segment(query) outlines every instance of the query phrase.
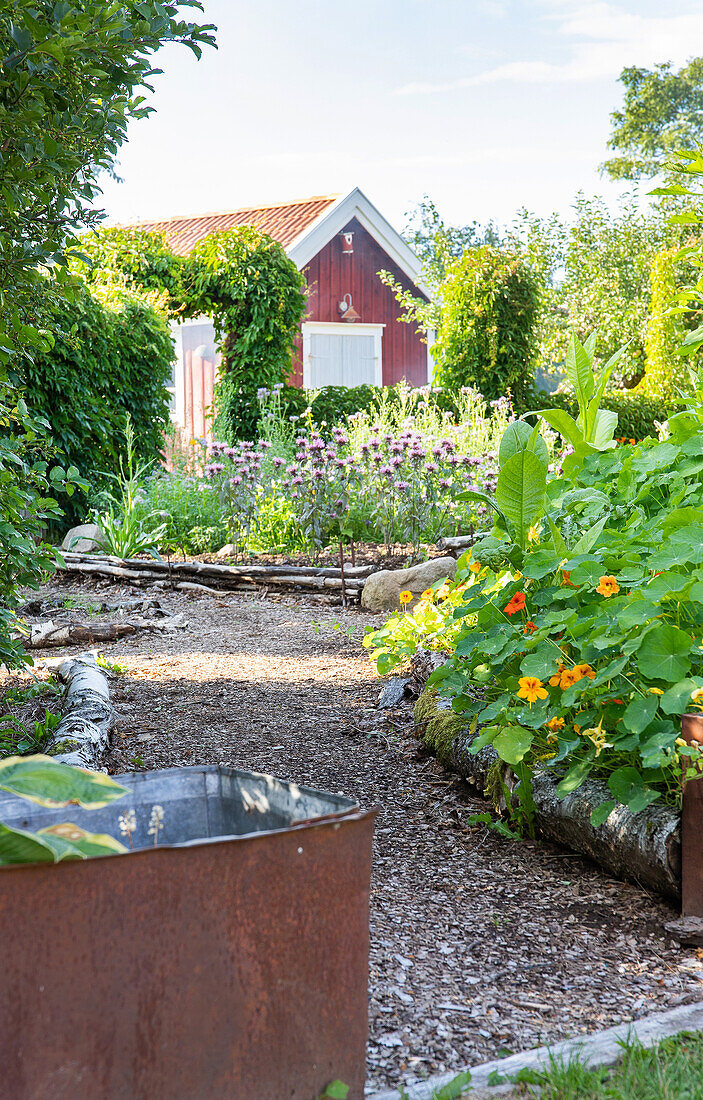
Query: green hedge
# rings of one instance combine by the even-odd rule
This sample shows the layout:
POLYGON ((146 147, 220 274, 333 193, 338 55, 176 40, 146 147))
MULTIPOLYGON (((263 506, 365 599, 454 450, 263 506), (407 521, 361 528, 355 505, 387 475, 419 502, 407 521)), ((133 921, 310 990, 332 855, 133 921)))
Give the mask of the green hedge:
MULTIPOLYGON (((670 413, 681 407, 680 403, 660 400, 644 395, 618 391, 607 394, 602 403, 602 407, 618 412, 618 437, 642 439, 648 436, 657 437, 656 422, 665 421, 670 413)), ((379 407, 382 391, 373 386, 345 387, 330 386, 317 391, 312 403, 313 420, 318 424, 335 425, 351 414, 360 411, 373 411, 379 407)), ((577 404, 569 394, 551 394, 541 391, 529 391, 513 403, 518 416, 535 409, 560 407, 576 416, 578 412, 577 404)), ((301 415, 308 406, 309 395, 307 391, 286 385, 281 393, 284 416, 301 415)), ((439 390, 428 393, 426 398, 443 410, 457 412, 456 400, 450 390, 439 390)), ((395 388, 387 388, 382 392, 386 401, 393 401, 397 394, 395 388)))
MULTIPOLYGON (((44 416, 51 425, 53 442, 58 448, 64 465, 75 465, 94 489, 105 480, 104 474, 117 472, 124 443, 124 429, 128 414, 133 423, 139 459, 157 460, 161 452, 163 431, 167 424, 169 395, 165 387, 171 372, 173 346, 167 320, 154 301, 134 290, 83 288, 72 302, 63 300, 53 305, 51 314, 44 324, 55 340, 52 349, 36 356, 24 369, 20 382, 30 414, 44 416)), ((83 518, 86 507, 85 496, 60 501, 70 520, 83 518)))
MULTIPOLYGON (((649 436, 657 437, 656 423, 665 421, 670 414, 682 407, 680 402, 663 400, 648 396, 624 391, 613 391, 606 394, 601 403, 601 407, 618 413, 618 426, 615 433, 618 438, 632 438, 638 441, 649 436)), ((566 394, 538 392, 527 396, 515 404, 516 414, 521 415, 533 409, 546 408, 562 408, 575 417, 578 413, 578 406, 575 398, 566 394)))

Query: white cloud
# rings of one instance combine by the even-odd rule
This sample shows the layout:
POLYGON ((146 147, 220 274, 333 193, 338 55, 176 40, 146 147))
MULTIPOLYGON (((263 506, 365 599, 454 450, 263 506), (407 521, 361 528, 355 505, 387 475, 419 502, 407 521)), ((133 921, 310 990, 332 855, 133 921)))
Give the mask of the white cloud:
POLYGON ((618 76, 623 67, 630 65, 650 67, 660 61, 672 61, 677 67, 698 53, 703 42, 703 10, 679 15, 645 16, 625 11, 622 7, 600 2, 575 3, 571 0, 548 3, 543 18, 556 22, 556 33, 571 44, 571 56, 559 63, 526 59, 499 65, 480 73, 441 82, 415 82, 398 89, 398 94, 437 93, 501 82, 553 84, 580 82, 618 76))

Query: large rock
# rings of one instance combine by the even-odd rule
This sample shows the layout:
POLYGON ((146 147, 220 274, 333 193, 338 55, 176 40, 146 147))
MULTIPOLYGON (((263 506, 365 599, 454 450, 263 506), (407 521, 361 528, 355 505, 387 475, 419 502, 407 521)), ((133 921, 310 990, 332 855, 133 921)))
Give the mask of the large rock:
POLYGON ((89 523, 77 526, 69 530, 65 536, 61 545, 61 549, 78 553, 88 553, 100 550, 103 537, 102 529, 96 524, 89 523))
POLYGON ((234 544, 230 542, 221 547, 216 553, 215 556, 219 559, 226 559, 236 557, 237 553, 237 548, 234 544))
POLYGON ((405 607, 412 608, 423 592, 437 581, 454 576, 457 566, 456 559, 449 557, 431 559, 413 567, 397 570, 382 570, 372 574, 366 580, 362 591, 361 604, 366 610, 374 612, 397 610, 402 606, 399 597, 401 591, 410 591, 413 596, 412 602, 405 607))

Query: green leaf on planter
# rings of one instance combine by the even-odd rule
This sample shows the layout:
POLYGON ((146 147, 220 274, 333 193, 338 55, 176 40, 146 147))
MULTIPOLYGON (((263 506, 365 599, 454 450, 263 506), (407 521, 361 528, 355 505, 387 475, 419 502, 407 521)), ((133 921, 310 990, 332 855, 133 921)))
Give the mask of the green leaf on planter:
POLYGON ((672 724, 668 723, 668 728, 656 732, 640 747, 640 755, 643 767, 648 768, 656 768, 664 766, 668 759, 667 750, 673 748, 678 732, 672 728, 672 724))
POLYGON ((668 689, 660 699, 660 705, 663 713, 679 715, 685 713, 691 701, 691 693, 703 685, 703 679, 699 677, 683 679, 668 689))
POLYGON ((546 444, 539 432, 532 428, 523 420, 518 420, 508 424, 501 439, 499 447, 499 463, 501 467, 515 454, 524 451, 530 451, 534 453, 546 469, 549 463, 549 452, 546 444))
POLYGON ((54 848, 50 842, 22 829, 16 829, 0 823, 0 864, 14 864, 46 862, 55 862, 57 857, 54 848))
POLYGON ((618 624, 622 630, 628 630, 636 626, 644 625, 662 614, 662 608, 650 600, 640 598, 634 599, 618 612, 617 618, 618 624))
POLYGON ((108 776, 101 773, 91 772, 58 762, 50 757, 39 754, 26 757, 10 757, 0 760, 0 788, 46 807, 61 807, 73 802, 84 808, 102 808, 125 795, 127 791, 108 776))
POLYGON ((648 694, 644 696, 636 696, 626 708, 622 717, 623 725, 633 733, 640 733, 647 728, 658 710, 659 700, 656 694, 648 694))
POLYGON ((551 550, 539 550, 527 556, 522 568, 524 576, 534 580, 538 580, 551 573, 555 572, 558 567, 561 560, 563 560, 563 555, 559 556, 551 550))
POLYGON ((499 731, 499 727, 495 726, 489 726, 484 729, 471 743, 468 750, 471 755, 476 755, 484 748, 493 742, 499 731))
POLYGON ((637 662, 640 672, 647 678, 675 682, 683 678, 690 668, 690 659, 691 639, 685 632, 667 623, 659 623, 645 635, 637 654, 637 662))
POLYGON ((502 730, 493 741, 493 745, 499 757, 507 763, 512 765, 519 764, 531 746, 533 739, 533 734, 520 726, 509 726, 502 730))
POLYGON ((617 800, 628 807, 632 813, 637 813, 660 797, 658 793, 647 786, 640 773, 637 769, 631 766, 624 766, 613 772, 608 780, 608 785, 612 793, 617 800))
POLYGON ((593 827, 598 827, 606 821, 610 814, 617 804, 615 801, 610 800, 603 803, 594 809, 590 816, 590 822, 593 827))
POLYGON ((524 657, 521 664, 521 672, 523 676, 534 676, 544 681, 556 672, 558 653, 554 645, 540 645, 538 648, 524 657))
POLYGON ((572 766, 557 786, 556 791, 558 797, 562 799, 578 787, 588 776, 593 768, 594 760, 592 754, 590 756, 579 761, 572 766))

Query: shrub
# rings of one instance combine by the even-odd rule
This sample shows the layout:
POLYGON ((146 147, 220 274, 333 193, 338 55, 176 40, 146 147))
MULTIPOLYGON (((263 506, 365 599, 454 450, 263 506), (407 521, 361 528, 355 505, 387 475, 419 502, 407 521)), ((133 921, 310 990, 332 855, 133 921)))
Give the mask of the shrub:
MULTIPOLYGON (((627 391, 607 391, 601 402, 601 408, 616 412, 618 416, 618 424, 616 434, 618 438, 641 440, 649 436, 656 438, 658 434, 657 424, 666 421, 669 415, 682 407, 680 402, 673 400, 669 401, 637 392, 627 391)), ((519 395, 514 401, 515 411, 518 416, 537 408, 561 408, 575 416, 578 411, 578 404, 574 395, 560 393, 526 392, 519 395)))
POLYGON ((436 380, 444 389, 457 390, 464 386, 476 387, 488 399, 503 396, 509 389, 517 393, 528 384, 534 372, 534 332, 539 302, 539 283, 527 264, 518 256, 489 247, 468 250, 450 266, 442 290, 442 320, 438 342, 434 348, 437 364, 436 380))
MULTIPOLYGON (((157 459, 162 447, 162 433, 168 421, 168 393, 164 387, 171 370, 173 346, 167 322, 154 297, 114 286, 90 288, 83 286, 72 300, 60 300, 53 305, 49 318, 54 338, 53 347, 40 353, 24 367, 21 379, 27 405, 32 415, 45 417, 51 424, 52 441, 65 463, 76 466, 84 476, 99 484, 104 473, 118 473, 128 416, 135 432, 137 456, 145 462, 157 459)), ((63 493, 61 503, 75 517, 82 507, 78 501, 69 503, 63 493)))

